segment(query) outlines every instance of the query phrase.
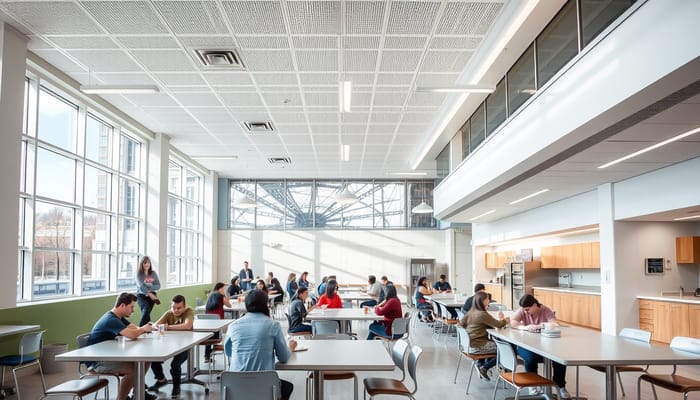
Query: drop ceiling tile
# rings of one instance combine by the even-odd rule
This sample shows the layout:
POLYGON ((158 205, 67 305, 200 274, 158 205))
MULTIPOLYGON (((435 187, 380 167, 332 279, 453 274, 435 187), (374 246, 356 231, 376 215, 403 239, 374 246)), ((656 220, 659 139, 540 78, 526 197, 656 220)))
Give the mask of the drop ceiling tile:
POLYGON ((458 78, 460 74, 448 73, 420 73, 417 77, 416 82, 416 86, 453 86, 458 78))
POLYGON ((339 34, 341 25, 340 20, 340 2, 317 1, 294 1, 286 3, 289 17, 290 34, 339 34))
POLYGON ((428 132, 430 125, 411 125, 401 124, 398 128, 398 132, 399 132, 403 134, 423 134, 428 132))
POLYGON ((281 135, 281 140, 286 144, 288 148, 292 145, 298 145, 309 146, 311 143, 311 137, 308 135, 281 135))
POLYGON ((255 92, 241 92, 237 93, 224 93, 220 94, 220 96, 224 102, 225 105, 231 107, 241 106, 254 107, 262 107, 263 105, 262 101, 259 94, 255 92))
POLYGON ((206 107, 213 107, 221 105, 220 101, 214 95, 210 93, 179 93, 175 94, 175 98, 185 107, 197 106, 206 107))
POLYGON ((337 135, 339 132, 339 126, 336 124, 311 124, 311 130, 314 135, 318 134, 319 135, 337 135))
POLYGON ((64 49, 117 49, 120 47, 112 40, 106 36, 89 35, 91 36, 47 36, 46 39, 50 41, 59 48, 64 49))
POLYGON ((472 51, 428 51, 423 60, 420 71, 423 72, 460 72, 465 68, 473 53, 472 51))
POLYGON ((377 66, 377 61, 378 51, 344 51, 343 56, 343 71, 349 72, 352 71, 375 71, 377 66))
POLYGON ((377 76, 377 87, 386 86, 410 86, 412 83, 415 75, 412 73, 378 73, 377 76))
POLYGON ((427 124, 432 122, 434 117, 434 113, 418 113, 414 112, 408 113, 408 112, 403 114, 402 121, 401 119, 402 124, 427 124))
POLYGON ((362 107, 369 107, 371 102, 371 94, 367 93, 352 93, 352 104, 351 108, 353 112, 359 111, 362 107))
POLYGON ((481 42, 483 38, 482 36, 444 36, 440 37, 433 37, 430 42, 429 49, 434 50, 440 49, 449 50, 454 49, 475 50, 481 42))
POLYGON ((379 36, 343 36, 343 49, 379 49, 381 37, 379 36))
POLYGON ((254 73, 251 74, 257 85, 290 86, 296 86, 298 85, 296 74, 290 73, 254 73))
POLYGON ((367 146, 371 147, 376 149, 377 146, 381 147, 382 151, 386 151, 387 146, 392 142, 393 136, 392 134, 369 134, 366 138, 366 142, 367 146))
POLYGON ((375 135, 378 134, 393 134, 396 129, 396 126, 392 124, 391 125, 377 124, 374 124, 370 125, 368 130, 369 134, 375 135))
POLYGON ((393 92, 384 93, 376 92, 374 99, 374 106, 395 106, 399 107, 403 106, 407 96, 406 92, 401 92, 391 93, 393 92))
POLYGON ((412 1, 394 1, 391 5, 387 30, 387 34, 405 35, 416 34, 428 34, 431 30, 433 24, 438 12, 440 3, 427 1, 416 2, 412 1))
POLYGON ((475 34, 485 34, 497 16, 503 6, 502 2, 451 2, 447 3, 436 30, 438 34, 458 35, 475 34))
POLYGON ((285 72, 294 70, 294 68, 290 52, 285 50, 247 50, 241 54, 243 61, 247 68, 250 72, 265 71, 278 71, 285 72))
POLYGON ((103 51, 93 50, 72 50, 67 53, 74 57, 90 69, 93 73, 108 72, 142 72, 141 68, 133 61, 128 56, 125 52, 116 50, 107 50, 103 51))
POLYGON ((197 36, 199 35, 187 36, 182 35, 177 38, 181 41, 182 45, 190 49, 231 49, 235 47, 235 43, 232 37, 228 36, 197 36))
POLYGON ((159 71, 194 71, 196 70, 193 64, 193 60, 186 55, 187 54, 180 50, 133 50, 130 53, 143 64, 146 69, 156 72, 159 71))
POLYGON ((353 91, 359 90, 359 86, 369 86, 373 84, 375 79, 375 73, 354 73, 350 72, 344 74, 343 80, 348 80, 352 81, 353 91))
POLYGON ((276 129, 282 134, 309 134, 310 128, 306 125, 281 124, 276 125, 276 129))
POLYGON ((148 94, 134 94, 124 95, 124 97, 131 101, 135 104, 141 107, 180 107, 169 95, 162 93, 150 93, 148 94))
POLYGON ((190 85, 206 85, 206 83, 199 74, 187 73, 159 73, 154 76, 161 81, 165 86, 190 85))
POLYGON ((85 68, 75 61, 81 62, 79 60, 71 58, 56 50, 33 50, 34 53, 55 67, 69 74, 72 72, 86 72, 89 68, 86 64, 85 68))
POLYGON ((340 143, 339 138, 338 136, 330 135, 321 135, 317 136, 314 136, 314 143, 316 146, 321 145, 331 145, 336 146, 336 150, 339 151, 339 147, 340 143))
POLYGON ((339 112, 327 112, 325 113, 308 113, 309 122, 312 124, 317 124, 332 123, 334 124, 339 122, 339 112))
POLYGON ((4 2, 0 3, 0 9, 6 12, 12 17, 23 24, 27 25, 34 33, 43 34, 74 34, 78 35, 89 34, 100 34, 104 33, 100 29, 77 4, 70 2, 54 1, 49 4, 42 2, 4 2))
POLYGON ((327 106, 338 107, 338 98, 337 94, 333 93, 304 93, 305 104, 312 106, 327 106))
POLYGON ((151 34, 168 33, 167 28, 161 24, 159 19, 156 13, 146 1, 82 1, 81 4, 110 34, 151 34))
POLYGON ((306 124, 306 119, 304 114, 299 112, 291 112, 293 113, 285 112, 274 112, 272 115, 273 118, 278 125, 283 124, 306 124))
POLYGON ((343 134, 364 134, 367 130, 367 125, 361 124, 363 125, 342 125, 342 130, 343 134))
POLYGON ((131 49, 151 49, 155 48, 166 49, 175 49, 179 48, 178 43, 170 36, 116 36, 115 39, 125 47, 131 49))
POLYGON ((348 34, 373 34, 377 35, 382 33, 384 17, 385 2, 373 1, 350 1, 345 3, 346 8, 345 13, 345 24, 348 34))
POLYGON ((395 124, 399 122, 400 115, 395 113, 372 113, 370 123, 387 124, 395 124))
POLYGON ((212 85, 251 85, 253 84, 250 78, 250 75, 246 72, 238 72, 233 71, 229 72, 206 72, 201 75, 212 85))
POLYGON ((338 49, 338 36, 320 36, 316 35, 312 36, 301 35, 292 36, 292 42, 295 49, 338 49))
POLYGON ((280 136, 276 134, 264 133, 257 133, 255 134, 249 134, 249 138, 254 144, 262 149, 267 148, 274 148, 276 151, 283 148, 282 143, 280 136))
POLYGON ((422 53, 421 51, 400 51, 391 50, 387 51, 382 51, 380 72, 407 72, 414 71, 417 69, 422 53))
POLYGON ((251 36, 238 36, 237 39, 240 49, 289 49, 289 41, 287 36, 267 36, 253 35, 251 36))
POLYGON ((167 91, 174 94, 175 93, 207 93, 211 92, 208 86, 167 86, 167 91))
POLYGON ((403 145, 416 146, 422 143, 426 136, 420 135, 413 135, 407 134, 400 129, 399 132, 394 138, 394 144, 399 145, 403 145))
POLYGON ((341 113, 341 122, 344 124, 364 124, 367 122, 369 114, 361 112, 354 111, 349 113, 341 113))
POLYGON ((337 88, 338 80, 338 73, 299 73, 299 77, 302 85, 335 85, 337 88))
POLYGON ((27 43, 27 48, 32 51, 37 50, 50 50, 56 48, 52 45, 45 41, 41 38, 37 36, 29 36, 29 40, 30 39, 27 43))
POLYGON ((388 36, 385 38, 384 49, 420 49, 422 50, 425 46, 428 36, 388 36))
POLYGON ((221 34, 228 33, 225 23, 222 17, 222 13, 215 2, 193 1, 156 1, 154 4, 168 25, 175 34, 221 34))
POLYGON ((233 2, 223 2, 222 4, 232 27, 234 28, 234 34, 286 34, 282 11, 280 2, 276 1, 237 1, 233 2))
POLYGON ((301 104, 301 97, 300 93, 296 92, 272 92, 268 93, 263 93, 262 96, 265 102, 268 107, 287 107, 301 104))
POLYGON ((365 135, 357 135, 343 134, 340 138, 340 143, 349 145, 353 146, 357 146, 364 145, 365 141, 365 135))
POLYGON ((320 50, 296 50, 295 54, 299 71, 336 71, 338 68, 338 51, 320 50))
POLYGON ((410 98, 408 105, 414 107, 435 107, 440 106, 447 96, 446 94, 442 93, 435 93, 413 92, 410 98))

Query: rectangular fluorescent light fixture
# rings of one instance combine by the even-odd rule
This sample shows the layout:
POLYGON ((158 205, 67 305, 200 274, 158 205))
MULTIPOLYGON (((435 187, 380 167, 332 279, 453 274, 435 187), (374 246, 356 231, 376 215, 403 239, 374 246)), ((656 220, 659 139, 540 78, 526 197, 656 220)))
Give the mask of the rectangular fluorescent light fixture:
POLYGON ((155 85, 80 85, 80 91, 87 94, 127 94, 150 93, 159 93, 159 88, 155 85))
POLYGON ((442 87, 434 86, 416 86, 416 92, 441 93, 491 93, 495 91, 495 86, 489 85, 457 85, 453 86, 442 87))
POLYGON ((519 199, 513 201, 508 204, 512 205, 516 204, 518 203, 536 196, 549 191, 549 189, 545 189, 538 191, 523 197, 519 199))
POLYGON ((482 214, 470 219, 470 221, 473 221, 488 215, 493 213, 497 210, 494 209, 489 211, 488 211, 482 214))
POLYGON ((695 216, 690 216, 684 217, 674 218, 674 221, 677 221, 686 220, 700 218, 700 215, 693 215, 695 216))
POLYGON ((345 144, 340 146, 341 160, 344 161, 349 161, 350 159, 350 145, 345 144))
POLYGON ((645 153, 673 142, 680 140, 684 138, 700 132, 700 127, 691 130, 668 139, 653 145, 647 147, 635 152, 620 158, 597 167, 599 169, 603 169, 621 162, 645 153))
POLYGON ((387 175, 392 176, 427 176, 427 172, 388 172, 387 175))
POLYGON ((342 112, 351 112, 352 81, 340 81, 338 86, 339 92, 339 110, 342 114, 342 112))
POLYGON ((197 160, 237 160, 238 156, 234 155, 230 156, 224 156, 208 155, 205 155, 201 156, 191 156, 192 159, 197 160))

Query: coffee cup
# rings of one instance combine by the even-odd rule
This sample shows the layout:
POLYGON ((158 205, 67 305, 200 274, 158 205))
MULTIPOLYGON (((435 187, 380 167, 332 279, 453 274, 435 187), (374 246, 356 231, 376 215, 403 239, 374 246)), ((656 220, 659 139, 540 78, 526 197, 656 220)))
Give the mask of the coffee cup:
POLYGON ((549 322, 547 322, 543 324, 543 330, 546 331, 550 331, 554 329, 554 324, 549 322))
POLYGON ((121 335, 116 337, 117 341, 120 346, 125 346, 126 341, 126 337, 121 335))

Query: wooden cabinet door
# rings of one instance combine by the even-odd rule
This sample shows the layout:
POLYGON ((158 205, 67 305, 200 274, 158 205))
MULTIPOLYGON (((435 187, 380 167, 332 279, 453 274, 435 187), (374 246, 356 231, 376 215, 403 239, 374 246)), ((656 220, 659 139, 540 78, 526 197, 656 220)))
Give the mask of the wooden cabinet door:
POLYGON ((700 305, 691 304, 688 305, 689 325, 689 336, 691 337, 700 339, 700 305))
POLYGON ((677 263, 700 263, 700 237, 676 237, 676 259, 677 263))
POLYGON ((540 304, 541 304, 545 305, 552 309, 552 300, 553 294, 554 292, 547 290, 540 290, 536 289, 533 294, 540 304))
POLYGON ((540 254, 541 268, 557 268, 555 247, 549 246, 541 247, 540 254))
POLYGON ((502 303, 502 286, 500 285, 486 285, 486 291, 491 294, 491 298, 493 302, 502 303))
POLYGON ((589 327, 600 330, 602 325, 601 318, 601 296, 593 295, 589 296, 590 323, 589 327))
POLYGON ((579 268, 583 267, 583 252, 584 244, 578 243, 580 244, 575 244, 569 245, 570 263, 569 267, 579 268))
POLYGON ((654 318, 654 330, 652 334, 652 340, 669 344, 674 336, 689 336, 689 311, 688 304, 677 303, 673 302, 660 302, 653 302, 654 318))
POLYGON ((593 268, 600 268, 600 242, 592 242, 591 245, 591 263, 590 267, 593 268))

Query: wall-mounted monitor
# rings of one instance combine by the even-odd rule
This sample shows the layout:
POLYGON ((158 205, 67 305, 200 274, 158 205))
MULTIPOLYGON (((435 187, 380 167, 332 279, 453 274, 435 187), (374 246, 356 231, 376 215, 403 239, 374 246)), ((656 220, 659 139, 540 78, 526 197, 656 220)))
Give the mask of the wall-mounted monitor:
POLYGON ((664 258, 645 258, 645 275, 664 275, 664 270, 665 262, 664 258))

